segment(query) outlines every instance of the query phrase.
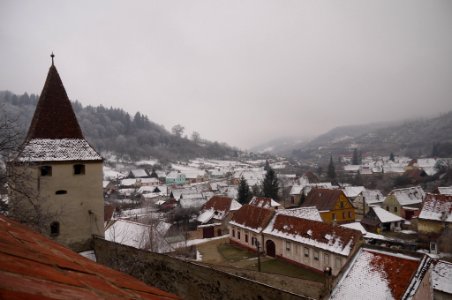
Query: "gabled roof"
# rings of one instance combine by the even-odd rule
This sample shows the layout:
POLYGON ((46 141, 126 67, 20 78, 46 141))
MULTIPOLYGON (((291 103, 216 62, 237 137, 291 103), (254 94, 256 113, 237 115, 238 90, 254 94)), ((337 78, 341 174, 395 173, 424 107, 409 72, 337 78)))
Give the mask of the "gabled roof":
POLYGON ((264 230, 263 233, 274 236, 295 241, 307 245, 313 246, 335 253, 348 256, 362 235, 359 231, 332 225, 318 221, 311 220, 294 216, 286 215, 278 213, 270 223, 264 230))
POLYGON ((407 205, 412 205, 421 203, 425 195, 425 193, 421 186, 416 186, 414 187, 404 188, 392 190, 388 196, 392 195, 396 198, 400 205, 404 206, 407 205))
POLYGON ((178 299, 176 296, 150 286, 128 275, 96 263, 70 250, 42 235, 4 216, 0 216, 0 276, 0 297, 10 299, 178 299))
POLYGON ((320 211, 328 211, 334 209, 337 202, 341 194, 345 195, 342 190, 338 189, 333 189, 313 188, 309 193, 301 206, 304 207, 311 206, 315 206, 320 211))
POLYGON ((432 285, 434 290, 436 290, 450 294, 452 294, 452 263, 440 260, 439 260, 434 267, 432 273, 432 285))
POLYGON ((333 291, 330 299, 355 299, 359 300, 364 299, 402 299, 420 265, 420 260, 410 256, 362 248, 355 256, 355 257, 339 282, 333 291))
POLYGON ((265 197, 254 197, 250 200, 249 205, 251 205, 266 208, 279 207, 280 205, 280 204, 271 198, 265 197))
POLYGON ((386 210, 382 208, 377 206, 372 206, 374 207, 370 207, 375 213, 377 217, 381 222, 381 223, 385 223, 398 222, 404 220, 404 219, 399 216, 387 211, 386 210))
POLYGON ((424 204, 419 216, 419 219, 429 220, 440 221, 451 223, 452 221, 452 195, 447 195, 427 194, 424 201, 424 204))
POLYGON ((438 187, 437 189, 439 194, 450 195, 452 195, 452 186, 448 187, 438 187))
POLYGON ((229 197, 224 196, 220 196, 216 195, 218 196, 214 196, 207 201, 202 207, 202 210, 206 210, 211 209, 219 211, 223 211, 225 212, 229 211, 231 204, 233 199, 229 197))
POLYGON ((26 140, 37 139, 84 139, 83 135, 62 82, 55 66, 53 64, 50 68, 33 117, 27 136, 26 140))
POLYGON ((271 219, 274 213, 274 210, 269 209, 251 205, 243 205, 240 209, 235 212, 230 222, 230 225, 234 225, 240 227, 251 230, 255 232, 260 232, 267 226, 271 219))

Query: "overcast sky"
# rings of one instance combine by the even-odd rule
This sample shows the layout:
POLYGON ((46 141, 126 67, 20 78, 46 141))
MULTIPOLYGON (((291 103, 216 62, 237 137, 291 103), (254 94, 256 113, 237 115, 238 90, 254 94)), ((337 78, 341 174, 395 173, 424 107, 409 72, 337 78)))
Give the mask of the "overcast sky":
POLYGON ((244 149, 280 136, 310 136, 322 133, 336 126, 394 120, 423 116, 435 116, 452 109, 452 0, 395 0, 268 1, 200 0, 121 1, 32 1, 0 0, 0 90, 9 90, 16 93, 40 93, 50 64, 50 52, 55 51, 55 63, 70 98, 86 105, 102 105, 122 108, 134 115, 137 110, 168 129, 179 123, 185 126, 187 135, 196 130, 202 137, 227 143, 244 149))

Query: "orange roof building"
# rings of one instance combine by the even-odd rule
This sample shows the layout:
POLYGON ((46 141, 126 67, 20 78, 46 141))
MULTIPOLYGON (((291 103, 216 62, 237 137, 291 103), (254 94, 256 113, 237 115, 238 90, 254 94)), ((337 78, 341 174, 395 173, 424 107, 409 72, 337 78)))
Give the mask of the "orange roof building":
POLYGON ((146 284, 126 274, 119 272, 98 264, 66 248, 46 237, 4 216, 0 216, 0 299, 7 299, 178 299, 178 297, 146 284))

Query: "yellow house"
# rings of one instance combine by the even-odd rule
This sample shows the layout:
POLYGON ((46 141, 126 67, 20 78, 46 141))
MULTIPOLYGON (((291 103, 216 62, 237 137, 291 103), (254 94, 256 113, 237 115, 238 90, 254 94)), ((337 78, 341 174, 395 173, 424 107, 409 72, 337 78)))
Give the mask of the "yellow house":
POLYGON ((91 248, 90 243, 93 235, 104 236, 103 220, 104 216, 104 207, 102 181, 102 173, 103 159, 85 140, 57 70, 53 63, 53 56, 52 63, 26 138, 19 150, 19 154, 14 159, 8 163, 8 175, 10 198, 10 215, 24 223, 28 224, 62 244, 67 246, 76 251, 83 251, 91 248))
POLYGON ((309 193, 305 201, 303 202, 302 207, 315 206, 319 211, 322 218, 324 222, 329 223, 349 223, 355 221, 355 209, 349 199, 345 196, 344 191, 337 189, 313 188, 309 193))

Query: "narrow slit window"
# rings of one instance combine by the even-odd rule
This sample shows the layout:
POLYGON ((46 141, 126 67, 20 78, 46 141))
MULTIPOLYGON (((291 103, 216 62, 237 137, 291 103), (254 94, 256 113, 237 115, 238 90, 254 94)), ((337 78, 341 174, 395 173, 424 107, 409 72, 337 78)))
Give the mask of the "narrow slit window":
POLYGON ((74 170, 74 175, 84 175, 85 173, 85 165, 81 164, 77 164, 73 166, 74 170))
POLYGON ((58 222, 52 222, 50 226, 50 232, 51 236, 58 236, 60 233, 60 223, 58 222))
POLYGON ((52 176, 52 167, 50 166, 41 166, 40 168, 40 172, 41 176, 52 176))
POLYGON ((67 194, 67 191, 65 190, 59 190, 55 192, 56 195, 60 195, 67 194))

